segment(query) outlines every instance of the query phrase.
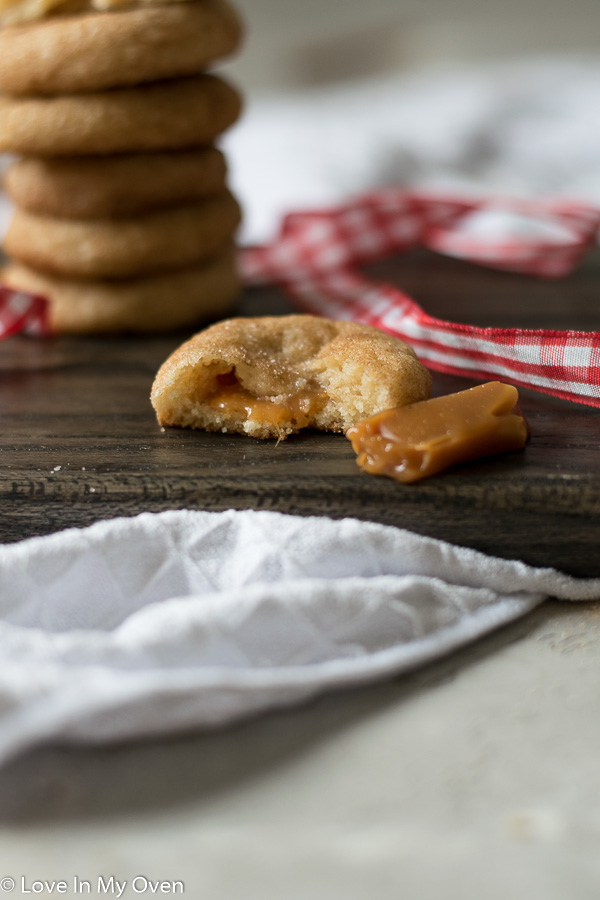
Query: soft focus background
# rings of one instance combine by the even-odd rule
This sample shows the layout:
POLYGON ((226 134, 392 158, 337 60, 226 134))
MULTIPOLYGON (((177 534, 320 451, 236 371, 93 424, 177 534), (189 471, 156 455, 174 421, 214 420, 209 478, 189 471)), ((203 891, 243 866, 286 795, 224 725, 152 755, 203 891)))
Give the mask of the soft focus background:
MULTIPOLYGON (((0 772, 0 876, 50 879, 147 876, 185 881, 188 900, 470 900, 594 900, 600 895, 599 721, 598 672, 600 621, 599 608, 553 603, 466 651, 405 678, 358 691, 337 694, 297 710, 261 718, 237 729, 95 750, 54 747, 24 756, 0 772)), ((285 211, 336 202, 372 186, 388 183, 523 195, 570 194, 600 206, 600 0, 477 0, 233 0, 248 21, 245 51, 224 69, 246 94, 246 115, 225 139, 233 185, 245 208, 244 241, 267 241, 285 211)), ((23 396, 36 394, 36 367, 50 379, 70 364, 59 344, 49 343, 36 363, 35 348, 26 349, 15 382, 23 396)), ((111 349, 106 365, 119 364, 118 377, 149 374, 132 342, 121 342, 126 364, 111 349)), ((82 404, 88 401, 94 362, 84 344, 75 354, 74 379, 82 375, 82 404)), ((579 293, 582 315, 594 288, 594 270, 579 293)), ((586 448, 595 445, 595 425, 586 418, 586 448)), ((59 417, 55 431, 68 449, 64 420, 59 417)), ((571 445, 570 417, 560 447, 571 445)), ((41 479, 31 479, 39 504, 41 479)), ((14 427, 25 428, 26 409, 14 427)), ((538 439, 552 447, 548 433, 538 439)))
POLYGON ((391 182, 409 185, 454 187, 519 195, 568 195, 600 204, 600 5, 599 0, 573 0, 568 5, 546 0, 505 0, 501 3, 465 0, 237 0, 249 30, 244 51, 226 70, 246 93, 247 109, 244 119, 226 138, 234 186, 244 203, 247 214, 242 239, 247 242, 263 241, 273 233, 281 215, 288 210, 333 202, 370 187, 391 182))
POLYGON ((596 54, 600 48, 600 3, 596 0, 570 0, 569 4, 554 0, 505 0, 495 3, 490 0, 238 0, 237 5, 246 18, 250 39, 242 57, 233 68, 249 89, 321 85, 341 79, 408 70, 428 64, 478 62, 544 54, 585 53, 596 54))

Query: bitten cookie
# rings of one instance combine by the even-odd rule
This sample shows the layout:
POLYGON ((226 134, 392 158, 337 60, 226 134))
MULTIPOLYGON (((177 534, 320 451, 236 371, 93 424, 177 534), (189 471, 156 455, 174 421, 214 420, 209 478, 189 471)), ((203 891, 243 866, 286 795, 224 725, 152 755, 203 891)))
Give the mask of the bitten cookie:
POLYGON ((202 74, 197 76, 149 84, 136 88, 122 88, 93 93, 16 99, 4 97, 0 99, 0 152, 38 156, 109 154, 198 147, 211 143, 237 119, 241 109, 240 94, 225 81, 217 76, 202 74))
POLYGON ((0 91, 12 95, 46 95, 94 91, 195 74, 205 69, 210 62, 234 52, 240 42, 242 29, 238 16, 225 0, 187 0, 187 1, 106 11, 95 11, 60 15, 21 24, 9 25, 0 30, 0 91))
POLYGON ((368 326, 346 321, 334 321, 306 315, 291 315, 281 317, 239 318, 217 323, 186 342, 167 359, 158 372, 152 388, 151 401, 160 424, 246 434, 258 438, 282 438, 305 427, 343 432, 361 419, 384 409, 408 404, 429 397, 431 375, 419 362, 413 350, 401 341, 368 326))
POLYGON ((3 247, 8 256, 39 271, 70 278, 97 279, 119 279, 193 265, 214 256, 232 243, 234 232, 240 220, 240 208, 228 190, 219 195, 195 205, 163 210, 132 218, 117 220, 75 220, 40 217, 17 208, 6 232, 3 247))
POLYGON ((30 212, 51 217, 81 219, 123 218, 161 208, 189 204, 222 192, 226 185, 226 164, 222 153, 213 146, 196 150, 162 152, 101 157, 21 158, 11 165, 4 175, 4 190, 17 206, 30 212))
POLYGON ((202 266, 188 268, 150 277, 109 282, 76 281, 45 276, 17 264, 11 265, 0 272, 2 283, 14 288, 47 297, 49 304, 49 327, 55 333, 151 333, 186 328, 231 312, 241 290, 233 252, 229 250, 202 266))

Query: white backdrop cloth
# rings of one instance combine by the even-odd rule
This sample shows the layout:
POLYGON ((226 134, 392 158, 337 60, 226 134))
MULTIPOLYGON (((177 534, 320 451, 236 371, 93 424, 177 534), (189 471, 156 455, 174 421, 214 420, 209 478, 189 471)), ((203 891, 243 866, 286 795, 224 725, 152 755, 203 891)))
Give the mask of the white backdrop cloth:
POLYGON ((390 185, 520 197, 566 196, 600 207, 600 116, 596 113, 600 91, 600 65, 597 60, 569 58, 542 58, 497 64, 429 68, 415 72, 309 90, 248 94, 246 111, 240 123, 226 135, 223 143, 230 163, 232 185, 244 208, 243 243, 265 243, 273 237, 284 213, 336 204, 372 188, 390 185))
POLYGON ((497 559, 391 527, 349 519, 304 518, 263 511, 227 512, 178 511, 112 520, 0 548, 0 762, 43 740, 96 743, 165 734, 191 728, 222 726, 263 711, 293 705, 327 691, 397 675, 450 652, 521 616, 550 596, 572 601, 600 598, 600 580, 578 580, 553 571, 497 559))

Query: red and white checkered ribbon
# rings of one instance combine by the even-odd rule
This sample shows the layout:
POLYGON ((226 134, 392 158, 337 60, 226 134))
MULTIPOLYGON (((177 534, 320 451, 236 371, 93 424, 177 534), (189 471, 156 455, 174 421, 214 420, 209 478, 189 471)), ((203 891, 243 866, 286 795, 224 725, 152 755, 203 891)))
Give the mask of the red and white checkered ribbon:
MULTIPOLYGON (((269 246, 248 248, 241 252, 242 272, 248 284, 274 283, 284 287, 303 310, 337 319, 351 319, 371 325, 408 341, 431 369, 478 378, 498 378, 565 398, 600 407, 600 332, 483 328, 447 322, 427 315, 416 302, 394 286, 373 281, 360 272, 358 266, 420 246, 497 268, 544 277, 558 277, 568 274, 595 241, 600 227, 600 210, 569 202, 475 200, 388 189, 365 195, 349 204, 331 210, 291 214, 285 218, 279 236, 269 246)), ((0 287, 0 338, 22 331, 39 335, 48 333, 45 300, 0 287)))
POLYGON ((8 337, 21 332, 37 335, 44 335, 48 333, 47 316, 47 301, 42 297, 28 294, 5 287, 0 286, 0 338, 8 337))
POLYGON ((600 227, 600 210, 569 202, 463 200, 388 189, 369 194, 350 204, 326 211, 291 214, 285 218, 280 234, 271 245, 243 250, 241 268, 248 284, 274 283, 284 287, 302 310, 336 319, 349 319, 368 324, 399 337, 414 347, 422 361, 432 369, 477 378, 496 378, 572 400, 600 407, 600 332, 589 332, 473 327, 429 317, 414 300, 392 285, 372 281, 356 267, 415 247, 425 247, 497 268, 549 278, 568 274, 595 241, 600 227))

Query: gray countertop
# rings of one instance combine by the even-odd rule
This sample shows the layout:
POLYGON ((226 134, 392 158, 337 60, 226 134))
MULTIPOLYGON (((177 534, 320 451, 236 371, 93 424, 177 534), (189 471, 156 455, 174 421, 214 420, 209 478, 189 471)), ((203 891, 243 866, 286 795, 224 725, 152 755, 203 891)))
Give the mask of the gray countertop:
POLYGON ((75 898, 74 877, 91 882, 90 896, 99 896, 100 875, 114 897, 118 889, 109 876, 128 883, 121 896, 154 895, 143 878, 162 881, 195 900, 338 900, 417 898, 572 900, 597 899, 600 880, 600 768, 597 761, 600 742, 600 604, 569 605, 549 602, 526 618, 456 655, 407 677, 363 690, 331 695, 297 710, 263 717, 227 731, 102 749, 46 748, 31 753, 0 770, 0 875, 16 879, 15 897, 36 880, 65 880, 75 898))

